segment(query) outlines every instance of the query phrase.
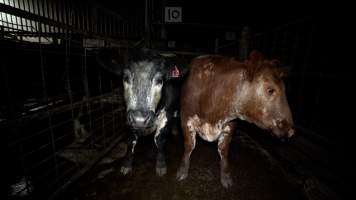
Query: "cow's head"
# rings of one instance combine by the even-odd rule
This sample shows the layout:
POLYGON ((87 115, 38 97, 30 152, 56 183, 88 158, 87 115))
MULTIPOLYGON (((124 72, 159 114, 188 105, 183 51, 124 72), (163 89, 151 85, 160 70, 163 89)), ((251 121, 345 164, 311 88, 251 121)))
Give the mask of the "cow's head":
MULTIPOLYGON (((160 105, 164 103, 162 98, 164 95, 164 85, 168 82, 181 77, 186 73, 186 69, 182 68, 177 61, 176 57, 172 55, 165 55, 161 54, 156 51, 147 49, 140 49, 129 53, 126 63, 120 66, 116 59, 111 59, 105 58, 108 60, 112 60, 110 70, 121 77, 122 77, 124 89, 124 95, 127 111, 127 121, 130 126, 135 129, 145 129, 153 127, 155 117, 160 105)), ((103 56, 99 57, 99 62, 102 62, 103 56)), ((104 66, 108 68, 109 64, 104 66)))
POLYGON ((274 135, 280 138, 290 138, 294 133, 292 115, 287 101, 283 79, 287 74, 287 69, 278 66, 281 64, 275 60, 265 60, 262 55, 257 52, 252 52, 249 59, 245 62, 248 81, 248 96, 247 107, 246 114, 251 121, 262 128, 271 130, 274 135))

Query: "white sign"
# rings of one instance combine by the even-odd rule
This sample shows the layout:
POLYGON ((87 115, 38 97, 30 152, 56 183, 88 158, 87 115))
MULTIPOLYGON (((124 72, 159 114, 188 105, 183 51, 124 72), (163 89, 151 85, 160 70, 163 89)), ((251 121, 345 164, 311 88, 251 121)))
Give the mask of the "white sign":
POLYGON ((165 7, 165 22, 182 22, 182 7, 165 7))

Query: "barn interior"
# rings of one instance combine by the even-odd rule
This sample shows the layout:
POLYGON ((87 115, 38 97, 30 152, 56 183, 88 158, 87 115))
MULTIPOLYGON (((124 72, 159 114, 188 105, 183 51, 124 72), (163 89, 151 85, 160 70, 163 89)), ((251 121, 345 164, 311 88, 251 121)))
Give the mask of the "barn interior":
POLYGON ((351 63, 343 63, 345 57, 352 58, 345 53, 341 46, 348 43, 346 30, 342 28, 348 18, 341 16, 331 16, 325 7, 325 13, 315 14, 315 8, 301 1, 279 5, 246 3, 210 2, 205 1, 151 0, 140 1, 86 0, 0 0, 0 91, 0 133, 5 146, 1 174, 3 185, 0 199, 306 199, 311 200, 346 199, 353 194, 353 182, 356 177, 353 151, 355 136, 353 129, 352 104, 355 100, 351 91, 354 77, 351 63), (179 128, 177 134, 169 134, 167 146, 168 174, 159 178, 154 171, 155 148, 152 135, 141 139, 137 147, 133 173, 127 177, 120 174, 120 166, 127 149, 125 138, 130 131, 126 124, 125 102, 122 93, 122 80, 99 66, 95 57, 101 49, 114 49, 123 55, 141 46, 172 54, 187 62, 197 56, 211 54, 231 56, 244 60, 252 50, 258 50, 268 58, 277 59, 290 70, 286 83, 286 93, 295 123, 296 135, 287 143, 282 143, 254 125, 238 120, 238 129, 232 140, 229 157, 234 184, 230 189, 223 188, 219 181, 219 158, 215 143, 207 143, 199 138, 192 156, 190 174, 187 180, 179 182, 174 178, 183 152, 183 137, 179 128))

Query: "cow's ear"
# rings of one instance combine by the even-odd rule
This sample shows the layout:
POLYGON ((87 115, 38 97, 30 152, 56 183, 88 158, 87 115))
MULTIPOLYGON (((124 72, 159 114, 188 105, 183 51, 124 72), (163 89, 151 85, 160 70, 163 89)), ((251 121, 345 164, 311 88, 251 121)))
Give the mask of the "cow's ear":
POLYGON ((163 63, 164 63, 166 71, 166 76, 167 80, 170 80, 179 79, 187 75, 188 71, 189 71, 187 65, 187 61, 184 59, 177 57, 177 55, 173 54, 162 54, 163 53, 160 54, 163 59, 163 63))
POLYGON ((290 69, 287 67, 279 67, 281 68, 277 68, 277 73, 279 78, 286 78, 290 72, 289 73, 290 69))
POLYGON ((276 67, 281 67, 282 65, 280 61, 276 59, 274 59, 270 61, 270 64, 276 67))
POLYGON ((271 65, 275 67, 277 74, 278 77, 280 78, 284 78, 288 77, 288 75, 290 72, 290 68, 288 67, 284 67, 280 61, 275 59, 270 61, 269 61, 271 65))
POLYGON ((123 66, 125 65, 126 61, 126 57, 123 51, 121 54, 117 49, 102 49, 104 50, 100 50, 96 55, 96 60, 100 67, 101 67, 112 73, 120 76, 122 73, 123 66))

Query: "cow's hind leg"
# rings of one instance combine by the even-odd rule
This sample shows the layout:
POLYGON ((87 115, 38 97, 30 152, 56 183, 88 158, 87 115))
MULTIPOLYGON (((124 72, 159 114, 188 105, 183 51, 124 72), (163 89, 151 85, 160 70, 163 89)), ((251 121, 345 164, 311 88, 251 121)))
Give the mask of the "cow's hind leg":
POLYGON ((183 125, 184 145, 184 153, 182 159, 181 164, 177 172, 176 178, 180 181, 185 179, 186 177, 187 179, 189 169, 190 161, 190 156, 195 147, 196 143, 196 133, 191 126, 190 128, 189 125, 183 125))
POLYGON ((221 178, 220 176, 222 186, 228 189, 231 185, 232 187, 232 180, 229 169, 228 162, 228 153, 232 135, 230 131, 228 132, 223 132, 220 136, 218 142, 218 151, 221 159, 220 162, 220 172, 221 178))
POLYGON ((127 152, 125 157, 121 168, 120 171, 123 175, 125 175, 132 171, 132 166, 134 151, 136 143, 137 143, 138 137, 136 134, 130 134, 128 141, 128 145, 127 152))

